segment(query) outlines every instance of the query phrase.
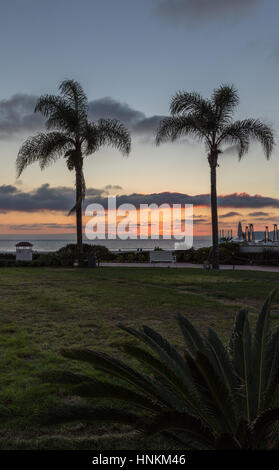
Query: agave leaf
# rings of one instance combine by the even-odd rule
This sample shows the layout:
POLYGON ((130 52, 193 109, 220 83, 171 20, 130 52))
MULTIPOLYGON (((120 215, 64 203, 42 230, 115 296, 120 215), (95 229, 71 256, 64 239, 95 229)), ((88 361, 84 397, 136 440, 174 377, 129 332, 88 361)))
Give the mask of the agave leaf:
MULTIPOLYGON (((268 409, 262 412, 251 424, 251 433, 253 448, 256 449, 261 449, 265 447, 268 447, 268 443, 272 429, 271 429, 273 425, 279 421, 279 408, 275 408, 271 409, 268 409)), ((270 444, 271 447, 271 441, 270 444)))
POLYGON ((178 322, 185 340, 188 347, 187 349, 193 354, 194 354, 198 351, 200 351, 204 353, 206 353, 206 348, 204 339, 193 325, 187 318, 179 314, 178 317, 178 322))
POLYGON ((120 324, 120 328, 125 331, 142 341, 146 344, 154 351, 155 351, 168 367, 184 382, 185 386, 189 385, 186 372, 186 366, 185 362, 182 357, 171 344, 155 331, 147 327, 143 326, 143 332, 134 329, 120 324))
POLYGON ((266 370, 267 375, 265 391, 264 390, 263 410, 274 406, 277 404, 279 393, 279 326, 273 332, 271 336, 269 341, 268 348, 269 359, 267 363, 266 370))
POLYGON ((190 369, 193 378, 203 398, 213 410, 217 421, 219 422, 224 433, 235 433, 237 424, 237 419, 235 413, 235 407, 232 394, 226 383, 222 379, 215 371, 207 356, 201 352, 197 352, 195 360, 191 355, 186 353, 186 359, 190 369))
POLYGON ((268 341, 270 337, 270 312, 271 302, 276 292, 275 289, 266 299, 259 315, 257 322, 253 345, 253 388, 255 391, 255 400, 253 400, 252 417, 256 416, 261 408, 264 395, 266 372, 266 368, 268 361, 269 354, 268 353, 268 341))
POLYGON ((169 343, 156 332, 148 327, 143 326, 144 332, 142 332, 120 325, 121 328, 141 340, 155 351, 164 362, 165 365, 171 370, 172 377, 176 375, 178 380, 182 382, 182 386, 184 390, 184 397, 187 393, 187 400, 186 404, 189 404, 189 398, 191 398, 191 406, 194 412, 209 425, 212 420, 212 415, 210 415, 208 408, 204 406, 199 393, 198 393, 192 380, 191 375, 186 362, 169 343))
POLYGON ((71 392, 75 395, 90 398, 110 398, 126 402, 130 402, 139 407, 141 407, 153 412, 161 410, 163 408, 149 398, 134 391, 126 387, 112 384, 108 382, 102 381, 85 376, 74 374, 69 372, 53 371, 42 376, 43 379, 53 383, 57 383, 71 386, 71 392))
POLYGON ((182 431, 186 434, 188 438, 193 439, 197 442, 208 447, 208 448, 212 448, 214 441, 214 436, 209 428, 205 427, 203 423, 198 419, 184 412, 185 413, 170 410, 166 410, 152 418, 147 420, 144 425, 144 433, 150 436, 160 433, 167 430, 173 430, 182 431))
POLYGON ((219 450, 240 450, 239 444, 234 438, 231 434, 223 434, 219 436, 218 437, 215 442, 214 449, 219 450))
MULTIPOLYGON (((193 401, 192 390, 188 390, 182 382, 179 377, 176 376, 171 369, 170 369, 161 361, 155 357, 147 351, 139 347, 135 346, 128 345, 124 345, 123 349, 126 353, 140 361, 144 366, 148 365, 155 374, 159 374, 159 379, 157 376, 156 379, 163 383, 162 378, 164 378, 168 385, 169 390, 171 387, 172 401, 176 395, 175 403, 171 403, 174 407, 178 406, 178 409, 184 408, 188 406, 192 407, 193 401)), ((190 387, 193 386, 190 382, 190 387)))
POLYGON ((93 365, 95 369, 106 373, 113 377, 115 377, 129 383, 134 387, 138 388, 143 392, 159 402, 166 405, 168 404, 165 400, 164 390, 161 391, 156 385, 152 379, 138 372, 123 362, 112 357, 104 353, 97 352, 86 349, 61 349, 62 355, 69 358, 88 362, 93 365))
POLYGON ((251 384, 252 378, 252 350, 251 335, 247 310, 240 310, 236 316, 230 342, 230 347, 232 354, 232 360, 237 381, 236 390, 235 390, 239 397, 244 414, 250 422, 251 416, 251 404, 253 397, 251 384), (243 390, 243 398, 239 391, 239 390, 243 390))
POLYGON ((235 386, 235 377, 233 371, 232 363, 228 352, 220 338, 217 333, 213 329, 209 327, 208 330, 208 336, 207 338, 208 344, 212 352, 211 356, 213 360, 211 365, 215 366, 215 369, 223 379, 229 389, 233 390, 235 386))
POLYGON ((163 408, 149 398, 130 389, 126 387, 112 384, 108 382, 95 380, 91 382, 75 385, 72 389, 73 394, 83 397, 92 398, 104 398, 102 399, 110 398, 114 400, 117 400, 131 403, 137 407, 142 408, 154 413, 159 411, 163 408))

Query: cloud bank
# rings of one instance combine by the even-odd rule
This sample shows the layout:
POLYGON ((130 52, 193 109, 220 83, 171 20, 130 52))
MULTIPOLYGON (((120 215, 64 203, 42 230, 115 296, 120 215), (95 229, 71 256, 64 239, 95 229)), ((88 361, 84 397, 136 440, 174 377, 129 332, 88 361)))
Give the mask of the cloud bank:
MULTIPOLYGON (((6 185, 0 186, 0 211, 18 211, 25 212, 48 211, 57 211, 66 212, 72 207, 75 199, 75 192, 74 188, 61 186, 57 187, 52 187, 48 184, 44 184, 32 191, 24 191, 12 185, 6 185)), ((162 193, 144 194, 135 193, 128 195, 122 194, 117 197, 117 205, 128 203, 133 204, 137 209, 142 204, 156 204, 160 205, 165 203, 174 204, 192 204, 196 206, 210 207, 210 194, 191 195, 179 193, 163 192, 162 193)), ((235 193, 231 194, 218 196, 218 206, 232 209, 247 208, 255 209, 258 208, 270 207, 279 208, 279 199, 260 195, 252 195, 245 193, 235 193)), ((107 209, 107 196, 110 190, 122 189, 117 185, 107 185, 104 189, 88 188, 84 207, 92 203, 102 204, 107 209)), ((227 217, 235 215, 241 215, 237 212, 233 211, 222 217, 227 217)))
MULTIPOLYGON (((33 113, 38 97, 34 95, 21 94, 17 94, 6 100, 0 100, 0 139, 5 139, 22 134, 30 134, 35 133, 44 129, 44 125, 45 119, 38 113, 33 113)), ((142 112, 132 108, 128 104, 120 102, 110 97, 103 98, 89 101, 88 112, 88 119, 94 121, 103 118, 108 118, 117 119, 123 123, 133 134, 141 136, 153 136, 157 128, 160 121, 164 116, 160 116, 156 115, 148 117, 142 112)))
POLYGON ((208 22, 215 22, 219 20, 227 20, 230 22, 234 22, 249 14, 251 10, 261 3, 264 0, 156 0, 155 14, 161 18, 166 20, 171 23, 183 23, 187 25, 202 25, 208 22))

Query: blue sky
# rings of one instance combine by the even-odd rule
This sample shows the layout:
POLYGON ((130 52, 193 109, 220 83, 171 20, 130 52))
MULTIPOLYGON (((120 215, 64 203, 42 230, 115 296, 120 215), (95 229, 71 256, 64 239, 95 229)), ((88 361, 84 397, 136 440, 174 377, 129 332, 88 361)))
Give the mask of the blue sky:
MULTIPOLYGON (((169 99, 179 89, 196 90, 206 96, 220 83, 232 83, 239 89, 240 103, 236 118, 259 117, 272 124, 276 132, 279 126, 278 98, 279 46, 278 16, 279 4, 274 0, 211 0, 211 10, 208 0, 82 0, 11 0, 2 3, 0 24, 1 62, 0 127, 5 118, 1 113, 1 103, 16 94, 37 96, 43 93, 56 93, 59 83, 66 78, 74 78, 82 84, 91 101, 108 96, 120 103, 126 103, 133 110, 142 112, 147 117, 168 114, 169 99)), ((104 149, 86 164, 86 178, 88 187, 101 188, 108 184, 121 185, 123 193, 176 191, 191 194, 206 194, 209 189, 209 174, 203 146, 189 142, 155 148, 152 135, 133 135, 133 150, 129 159, 124 159, 114 151, 104 149)), ((235 192, 259 193, 267 196, 278 197, 279 185, 278 149, 275 149, 271 162, 266 162, 260 148, 252 145, 249 155, 239 164, 235 155, 224 156, 218 174, 220 195, 235 192)), ((15 160, 20 143, 29 135, 34 133, 33 128, 25 128, 0 137, 0 161, 5 169, 0 176, 0 185, 15 184, 15 160)), ((21 190, 30 191, 46 183, 56 186, 73 186, 73 178, 61 162, 41 173, 37 166, 31 167, 22 175, 21 190)))

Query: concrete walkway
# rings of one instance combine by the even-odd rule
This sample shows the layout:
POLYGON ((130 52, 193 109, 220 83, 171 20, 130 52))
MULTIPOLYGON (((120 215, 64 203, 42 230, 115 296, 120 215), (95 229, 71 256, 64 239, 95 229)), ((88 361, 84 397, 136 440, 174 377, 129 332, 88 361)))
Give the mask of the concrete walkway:
MULTIPOLYGON (((127 267, 150 268, 162 267, 169 268, 194 268, 203 269, 203 264, 181 263, 155 263, 149 264, 151 263, 115 263, 105 262, 100 264, 100 266, 105 267, 127 267)), ((220 270, 225 270, 246 271, 255 271, 274 272, 279 273, 279 267, 273 266, 263 266, 241 265, 236 265, 233 269, 233 265, 220 265, 220 270)))

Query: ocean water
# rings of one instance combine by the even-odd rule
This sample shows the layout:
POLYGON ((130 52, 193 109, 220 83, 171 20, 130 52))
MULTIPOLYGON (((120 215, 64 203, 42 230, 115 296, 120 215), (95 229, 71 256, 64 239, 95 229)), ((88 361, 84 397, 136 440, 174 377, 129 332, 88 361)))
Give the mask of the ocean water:
MULTIPOLYGON (((73 235, 26 235, 28 234, 16 235, 0 235, 0 253, 15 252, 15 246, 17 242, 27 241, 33 243, 33 251, 46 252, 50 252, 55 251, 64 246, 70 243, 76 243, 76 240, 73 235)), ((150 239, 144 240, 137 239, 135 240, 97 240, 91 241, 86 239, 86 236, 84 239, 84 243, 106 246, 110 251, 135 251, 138 249, 145 251, 153 250, 155 247, 159 247, 165 250, 174 250, 176 240, 162 240, 164 239, 154 240, 150 239)), ((211 237, 205 236, 195 237, 193 243, 194 248, 206 247, 211 245, 211 237)))

